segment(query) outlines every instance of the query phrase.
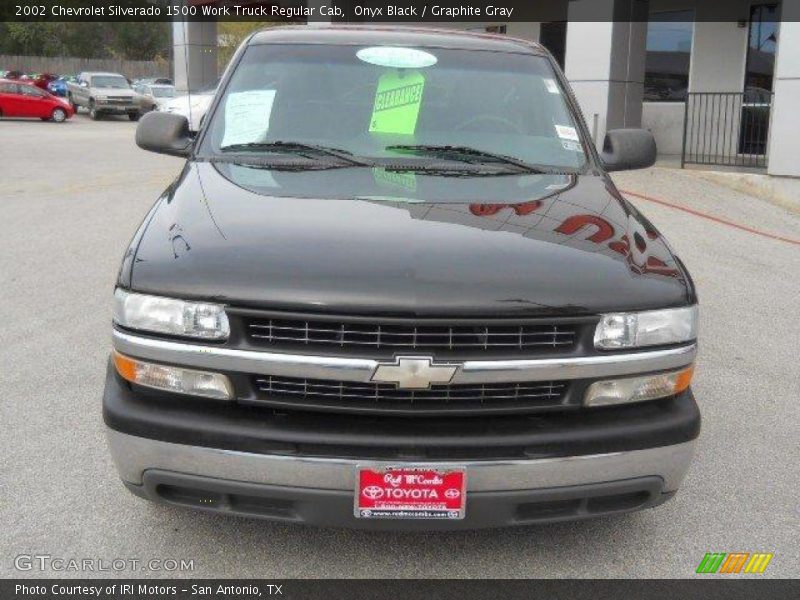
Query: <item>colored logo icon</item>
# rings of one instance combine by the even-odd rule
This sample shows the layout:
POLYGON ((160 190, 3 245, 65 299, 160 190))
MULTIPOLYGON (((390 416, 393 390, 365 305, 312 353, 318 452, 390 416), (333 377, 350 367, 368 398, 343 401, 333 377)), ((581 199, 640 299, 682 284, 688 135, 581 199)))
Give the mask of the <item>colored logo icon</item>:
POLYGON ((708 574, 713 574, 764 573, 773 556, 773 553, 706 553, 697 568, 695 573, 708 574))

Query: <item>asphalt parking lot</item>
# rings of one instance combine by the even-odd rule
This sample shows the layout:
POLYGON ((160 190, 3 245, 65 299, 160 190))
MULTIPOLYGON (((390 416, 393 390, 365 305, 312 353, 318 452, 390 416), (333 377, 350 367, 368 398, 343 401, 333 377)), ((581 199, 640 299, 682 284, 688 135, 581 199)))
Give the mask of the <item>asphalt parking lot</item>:
MULTIPOLYGON (((679 496, 660 508, 621 517, 517 529, 439 534, 379 533, 319 529, 213 516, 147 503, 129 494, 119 482, 105 445, 100 402, 110 337, 111 298, 119 261, 133 232, 161 190, 178 173, 182 161, 140 151, 132 141, 136 124, 119 117, 93 123, 82 113, 62 125, 34 121, 0 120, 0 251, 2 338, 0 436, 0 577, 84 576, 92 573, 15 570, 13 558, 21 554, 45 554, 62 558, 194 560, 194 570, 180 575, 206 577, 690 577, 706 552, 774 552, 765 576, 796 577, 800 567, 798 485, 800 478, 800 245, 722 224, 717 217, 790 240, 800 240, 800 214, 676 170, 654 169, 615 176, 621 188, 674 205, 633 198, 634 203, 661 229, 693 274, 701 297, 701 352, 694 387, 705 420, 696 458, 679 496)), ((177 575, 166 571, 141 573, 121 571, 121 577, 177 575)))

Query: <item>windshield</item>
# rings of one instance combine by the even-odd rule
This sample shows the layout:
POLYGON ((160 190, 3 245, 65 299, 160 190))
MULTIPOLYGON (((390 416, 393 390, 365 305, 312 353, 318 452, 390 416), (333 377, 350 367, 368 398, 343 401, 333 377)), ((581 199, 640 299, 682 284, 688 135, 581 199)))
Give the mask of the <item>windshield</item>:
POLYGON ((96 76, 92 78, 91 83, 92 87, 101 88, 112 88, 125 89, 129 88, 129 84, 125 78, 117 76, 96 76))
POLYGON ((583 169, 586 158, 578 129, 549 60, 535 55, 433 48, 320 45, 261 45, 248 48, 212 118, 199 154, 207 157, 220 156, 234 149, 263 158, 292 151, 286 142, 309 144, 340 150, 381 165, 393 160, 425 162, 462 161, 471 165, 504 160, 572 172, 583 169))
POLYGON ((162 88, 154 87, 153 86, 152 91, 154 97, 170 98, 175 96, 175 92, 174 88, 160 87, 162 88))

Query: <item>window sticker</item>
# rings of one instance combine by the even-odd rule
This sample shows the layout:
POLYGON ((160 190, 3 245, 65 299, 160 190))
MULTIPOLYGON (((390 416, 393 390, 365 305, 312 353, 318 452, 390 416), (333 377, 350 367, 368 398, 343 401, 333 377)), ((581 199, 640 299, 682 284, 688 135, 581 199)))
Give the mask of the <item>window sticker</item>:
POLYGON ((583 152, 583 149, 580 143, 566 140, 562 140, 562 147, 566 150, 574 152, 583 152))
POLYGON ((382 46, 363 48, 356 53, 357 58, 367 63, 382 67, 401 68, 411 68, 416 69, 428 67, 435 65, 438 60, 436 56, 427 52, 411 48, 382 46))
POLYGON ((414 135, 419 115, 425 82, 425 76, 418 72, 398 72, 394 71, 386 73, 379 78, 374 103, 369 129, 371 133, 405 134, 414 135))
POLYGON ((225 108, 225 132, 223 137, 222 146, 261 141, 267 134, 269 127, 271 113, 276 92, 275 90, 251 90, 249 91, 232 93, 227 96, 225 108))
POLYGON ((555 125, 556 132, 559 138, 573 141, 578 142, 579 138, 576 129, 572 127, 560 125, 555 125))
POLYGON ((551 79, 543 79, 544 83, 548 92, 552 94, 560 94, 559 88, 555 80, 551 79))

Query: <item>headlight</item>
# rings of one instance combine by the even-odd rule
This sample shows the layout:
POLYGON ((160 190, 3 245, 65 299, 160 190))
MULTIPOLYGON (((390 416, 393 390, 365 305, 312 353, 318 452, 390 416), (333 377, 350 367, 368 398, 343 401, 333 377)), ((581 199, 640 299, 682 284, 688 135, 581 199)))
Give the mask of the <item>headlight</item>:
POLYGON ((594 344, 597 349, 616 349, 680 343, 697 339, 697 329, 698 309, 696 305, 688 307, 632 313, 613 313, 603 315, 595 331, 594 344))
POLYGON ((602 381, 592 383, 587 390, 584 402, 585 406, 604 406, 639 402, 672 396, 682 392, 688 388, 691 382, 694 367, 690 366, 681 370, 661 374, 602 381))
POLYGON ((178 393, 227 400, 233 398, 233 388, 228 378, 222 374, 157 364, 145 362, 131 358, 114 351, 113 358, 116 370, 126 381, 148 387, 178 393))
POLYGON ((226 340, 230 332, 228 320, 223 305, 187 301, 176 299, 127 292, 118 288, 115 293, 114 322, 119 326, 131 329, 171 335, 200 338, 211 340, 226 340))

